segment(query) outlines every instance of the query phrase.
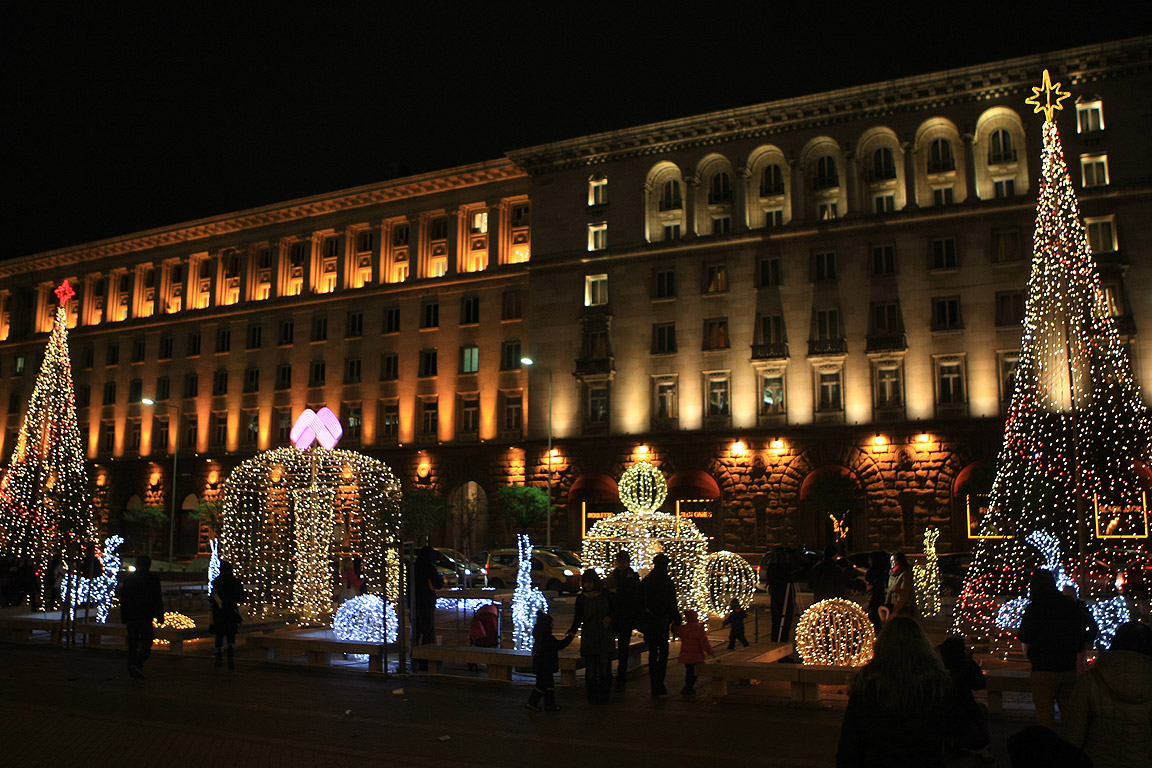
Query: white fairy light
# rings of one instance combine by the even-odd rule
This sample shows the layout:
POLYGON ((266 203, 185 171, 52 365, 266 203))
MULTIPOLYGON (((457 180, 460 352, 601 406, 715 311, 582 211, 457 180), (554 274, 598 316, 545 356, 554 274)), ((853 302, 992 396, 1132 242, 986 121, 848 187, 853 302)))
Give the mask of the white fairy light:
POLYGON ((875 636, 873 626, 865 611, 856 603, 840 598, 832 598, 816 603, 805 611, 797 625, 795 636, 796 650, 805 665, 861 666, 871 659, 875 636))
POLYGON ((713 615, 724 616, 730 611, 732 601, 737 600, 742 609, 751 605, 757 580, 756 572, 743 556, 724 550, 709 554, 705 559, 705 579, 708 602, 708 609, 713 615))
POLYGON ((518 534, 517 539, 519 560, 517 578, 517 585, 514 591, 512 602, 514 649, 532 651, 534 642, 532 632, 538 612, 548 613, 548 602, 540 590, 533 585, 531 577, 532 557, 532 546, 528 534, 518 534))
POLYGON ((93 603, 96 608, 96 619, 99 624, 106 622, 116 590, 121 564, 121 557, 116 551, 125 540, 119 536, 111 536, 105 540, 101 558, 101 574, 90 578, 71 573, 60 585, 60 595, 62 603, 69 598, 69 581, 71 581, 71 603, 68 607, 69 611, 69 618, 73 618, 77 607, 86 603, 93 603))
POLYGON ((345 601, 337 611, 332 624, 333 633, 341 640, 372 643, 394 643, 397 639, 398 618, 395 607, 391 602, 386 603, 379 595, 368 594, 356 596, 345 601))

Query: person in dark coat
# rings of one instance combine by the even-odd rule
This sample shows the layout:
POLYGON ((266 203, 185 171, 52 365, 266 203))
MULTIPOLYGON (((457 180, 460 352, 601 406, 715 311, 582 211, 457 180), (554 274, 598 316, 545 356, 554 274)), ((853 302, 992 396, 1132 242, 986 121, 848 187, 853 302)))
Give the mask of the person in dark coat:
POLYGON ((739 599, 732 599, 730 606, 730 613, 723 621, 722 626, 729 626, 729 630, 728 650, 733 650, 737 641, 741 642, 744 647, 748 647, 749 643, 745 636, 745 621, 747 616, 747 612, 740 604, 739 599))
POLYGON ((128 656, 128 671, 133 678, 143 679, 145 675, 142 668, 150 653, 154 637, 153 619, 161 623, 164 618, 163 601, 160 582, 157 576, 151 573, 151 557, 144 555, 136 559, 136 571, 123 576, 116 592, 120 602, 121 619, 126 627, 126 640, 128 656))
POLYGON ((917 622, 909 617, 895 616, 886 623, 875 643, 873 658, 855 674, 849 686, 849 700, 842 724, 836 755, 836 768, 889 768, 893 766, 924 768, 942 768, 944 743, 948 713, 946 701, 952 682, 940 659, 917 622))
MULTIPOLYGON (((414 567, 413 586, 414 595, 413 618, 413 646, 435 643, 435 633, 434 620, 436 601, 435 591, 443 588, 444 583, 443 578, 436 567, 436 551, 427 544, 418 551, 414 567)), ((419 670, 427 670, 427 661, 420 661, 416 663, 419 670)))
POLYGON ((611 678, 611 659, 616 647, 616 635, 612 623, 613 608, 611 595, 604 589, 600 576, 593 570, 589 569, 581 573, 582 590, 575 601, 573 622, 566 635, 573 636, 581 626, 580 654, 585 660, 586 692, 589 704, 604 704, 610 702, 611 678))
POLYGON ((1023 613, 1017 638, 1025 645, 1027 656, 1032 665, 1031 690, 1038 724, 1055 730, 1055 715, 1054 706, 1058 704, 1062 720, 1066 719, 1077 675, 1077 657, 1095 633, 1088 624, 1085 614, 1075 600, 1063 595, 1058 591, 1053 573, 1044 569, 1036 569, 1031 580, 1030 603, 1023 613))
POLYGON ((222 655, 226 640, 227 663, 230 670, 234 669, 235 638, 242 620, 238 606, 245 601, 245 594, 243 585, 235 575, 232 563, 228 561, 221 561, 219 574, 211 585, 210 602, 212 621, 210 628, 215 634, 215 667, 220 668, 223 663, 222 655))
POLYGON ((574 636, 570 634, 560 641, 553 636, 553 619, 551 615, 539 612, 533 630, 532 665, 536 680, 525 708, 533 711, 541 711, 540 702, 542 698, 547 711, 558 711, 561 707, 555 703, 554 673, 558 670, 558 653, 572 642, 574 636))
POLYGON ((986 685, 983 671, 967 651, 964 638, 959 636, 950 636, 939 647, 941 659, 950 676, 952 683, 948 699, 950 729, 949 738, 958 749, 974 751, 979 762, 988 763, 995 761, 991 754, 987 707, 977 702, 972 692, 985 689, 986 685))
POLYGON ((638 573, 630 567, 630 554, 623 550, 617 553, 615 560, 616 566, 609 576, 608 581, 613 586, 614 610, 612 618, 613 627, 616 634, 618 663, 616 685, 621 688, 626 685, 632 635, 640 605, 640 579, 638 573))
POLYGON ((800 557, 794 550, 782 546, 776 548, 767 567, 767 578, 772 624, 772 642, 789 642, 796 607, 796 582, 799 575, 800 557))
POLYGON ((872 623, 877 634, 880 632, 882 624, 879 609, 885 604, 889 574, 889 555, 882 551, 872 551, 869 556, 869 567, 865 574, 868 600, 867 609, 867 614, 872 623))
POLYGON ((670 627, 681 623, 675 587, 668 573, 669 561, 667 555, 657 554, 653 561, 653 568, 640 583, 642 609, 639 624, 649 653, 648 660, 651 694, 655 696, 667 695, 665 684, 668 660, 670 627))
POLYGON ((838 597, 847 597, 853 588, 853 582, 846 574, 840 564, 835 545, 830 545, 824 549, 823 559, 816 565, 812 569, 809 576, 809 584, 813 591, 813 602, 819 602, 826 599, 838 597))

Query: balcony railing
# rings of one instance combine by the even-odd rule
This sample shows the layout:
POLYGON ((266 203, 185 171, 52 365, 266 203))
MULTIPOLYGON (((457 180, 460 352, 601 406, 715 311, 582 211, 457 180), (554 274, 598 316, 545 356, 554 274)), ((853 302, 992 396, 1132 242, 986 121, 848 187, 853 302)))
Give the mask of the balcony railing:
POLYGON ((847 354, 847 342, 845 338, 833 338, 829 339, 810 339, 808 345, 808 356, 847 354))
POLYGON ((955 171, 955 164, 954 160, 945 160, 943 161, 930 161, 927 165, 927 173, 934 174, 950 172, 955 171))
POLYGON ((876 333, 870 334, 866 337, 866 352, 901 350, 907 350, 907 345, 905 333, 876 333))
POLYGON ((897 174, 894 166, 892 167, 887 167, 875 168, 868 171, 866 175, 869 182, 876 182, 895 179, 897 174))
POLYGON ((682 198, 670 199, 672 200, 662 199, 659 202, 659 209, 661 212, 677 210, 682 210, 682 198))
POLYGON ((725 192, 709 193, 708 198, 708 203, 711 205, 717 205, 731 202, 732 198, 732 194, 730 190, 725 192))
POLYGON ((761 185, 759 191, 760 198, 767 197, 780 196, 784 195, 784 188, 783 184, 777 184, 775 185, 761 185))
POLYGON ((830 175, 820 175, 815 178, 814 185, 814 189, 818 190, 835 188, 839 187, 839 181, 837 173, 830 175))
POLYGON ((576 360, 576 375, 606 374, 614 371, 614 356, 607 357, 587 358, 580 358, 576 360))
POLYGON ((784 359, 789 357, 788 345, 787 342, 776 342, 778 343, 754 344, 751 347, 751 359, 756 360, 784 359))
POLYGON ((1017 153, 1015 149, 1006 149, 1008 150, 989 151, 989 164, 1000 164, 1013 163, 1017 161, 1017 153))

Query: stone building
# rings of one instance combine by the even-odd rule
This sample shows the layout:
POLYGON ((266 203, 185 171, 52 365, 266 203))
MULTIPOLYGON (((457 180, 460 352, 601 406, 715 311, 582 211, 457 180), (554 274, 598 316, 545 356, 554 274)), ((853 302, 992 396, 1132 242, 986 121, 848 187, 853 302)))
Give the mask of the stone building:
POLYGON ((615 480, 633 460, 653 460, 669 478, 670 500, 727 548, 753 553, 779 542, 823 546, 836 528, 819 496, 829 477, 847 477, 859 492, 835 524, 847 526, 847 548, 917 548, 926 525, 942 528, 941 549, 967 549, 967 503, 957 492, 973 468, 996 458, 1020 338, 1039 170, 1040 121, 1023 103, 1046 67, 1074 94, 1058 121, 1104 288, 1141 383, 1152 382, 1152 342, 1137 330, 1152 323, 1149 203, 1152 181, 1141 96, 1152 83, 1152 38, 1140 38, 695 116, 509 152, 504 159, 290 201, 0 263, 0 394, 9 400, 2 452, 10 454, 52 319, 53 288, 65 277, 78 289, 69 312, 78 409, 99 508, 111 524, 131 499, 170 502, 172 452, 178 451, 179 553, 195 553, 203 533, 185 514, 218 493, 229 469, 257 451, 285 444, 295 416, 306 407, 338 410, 346 430, 342 443, 383 459, 407 480, 447 496, 457 513, 436 539, 464 550, 499 541, 504 527, 485 521, 486 500, 503 484, 524 482, 551 488, 555 542, 577 545, 585 517, 612 512, 615 480))

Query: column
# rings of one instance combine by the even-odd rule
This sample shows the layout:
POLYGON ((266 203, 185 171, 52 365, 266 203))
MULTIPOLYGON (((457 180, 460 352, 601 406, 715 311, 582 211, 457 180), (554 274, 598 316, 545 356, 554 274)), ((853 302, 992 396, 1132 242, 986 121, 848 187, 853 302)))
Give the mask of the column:
POLYGON ((966 155, 963 167, 965 174, 965 201, 974 201, 978 200, 976 188, 976 163, 977 159, 974 144, 974 135, 970 133, 963 134, 963 145, 966 155))
POLYGON ((905 197, 906 201, 904 210, 912 210, 919 208, 918 199, 917 170, 917 158, 913 143, 905 141, 900 145, 904 153, 905 197))
POLYGON ((461 222, 458 208, 450 208, 445 211, 447 217, 446 248, 446 276, 452 276, 461 271, 458 264, 461 222))
POLYGON ((747 164, 741 163, 734 171, 735 178, 733 186, 733 232, 745 232, 749 228, 747 199, 749 199, 748 188, 751 171, 747 164))
POLYGON ((696 202, 698 194, 699 177, 693 176, 687 176, 683 178, 684 186, 684 198, 683 202, 685 218, 684 238, 692 238, 698 234, 697 229, 696 202))
POLYGON ((845 204, 846 210, 840 215, 845 216, 856 215, 866 211, 860 198, 860 191, 861 187, 859 175, 858 160, 856 153, 846 146, 843 155, 844 159, 845 187, 845 204))
POLYGON ((489 267, 504 263, 500 260, 504 257, 505 252, 501 238, 506 230, 503 222, 507 209, 501 200, 494 202, 486 202, 488 213, 488 252, 487 263, 489 267))
POLYGON ((809 218, 807 206, 809 197, 805 184, 805 174, 799 163, 794 159, 789 163, 790 177, 791 224, 804 224, 809 218))

